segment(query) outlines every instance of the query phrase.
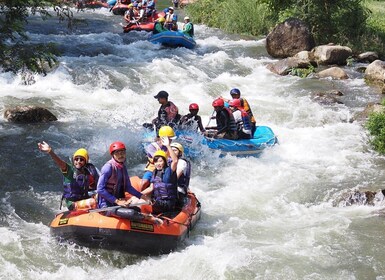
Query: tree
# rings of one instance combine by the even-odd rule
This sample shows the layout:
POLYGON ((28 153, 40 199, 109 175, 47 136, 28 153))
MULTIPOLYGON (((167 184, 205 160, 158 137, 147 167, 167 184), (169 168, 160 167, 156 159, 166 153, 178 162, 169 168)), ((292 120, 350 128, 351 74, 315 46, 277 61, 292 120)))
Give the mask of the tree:
POLYGON ((29 71, 46 74, 47 64, 50 68, 57 61, 56 57, 59 53, 53 44, 32 44, 28 41, 28 37, 25 32, 25 26, 28 22, 29 15, 39 14, 44 19, 51 16, 47 9, 53 6, 55 14, 62 20, 68 20, 70 25, 72 14, 68 7, 64 6, 67 2, 56 0, 0 0, 0 66, 3 71, 10 71, 15 73, 19 71, 29 71))
POLYGON ((281 22, 290 17, 296 17, 308 23, 312 28, 312 33, 318 44, 328 43, 332 42, 336 43, 345 44, 356 41, 366 31, 366 21, 369 15, 369 10, 364 7, 363 0, 256 0, 262 3, 267 4, 276 20, 281 22))

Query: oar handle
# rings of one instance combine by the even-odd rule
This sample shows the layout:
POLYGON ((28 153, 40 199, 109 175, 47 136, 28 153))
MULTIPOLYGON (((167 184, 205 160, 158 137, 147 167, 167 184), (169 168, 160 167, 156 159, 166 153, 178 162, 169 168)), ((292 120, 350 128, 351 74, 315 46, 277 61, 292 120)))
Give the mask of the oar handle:
MULTIPOLYGON (((118 205, 116 206, 106 207, 104 208, 92 209, 87 212, 94 213, 103 212, 117 209, 123 207, 118 205)), ((148 201, 144 202, 132 203, 128 205, 127 204, 127 208, 129 207, 133 207, 143 205, 149 205, 152 203, 151 202, 146 202, 148 201)))

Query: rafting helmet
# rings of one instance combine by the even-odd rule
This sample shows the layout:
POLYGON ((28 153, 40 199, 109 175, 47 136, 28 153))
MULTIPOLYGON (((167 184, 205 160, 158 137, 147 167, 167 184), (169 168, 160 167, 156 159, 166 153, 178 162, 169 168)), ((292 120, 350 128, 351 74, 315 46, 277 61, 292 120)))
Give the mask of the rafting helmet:
POLYGON ((233 88, 232 90, 231 88, 230 95, 240 95, 241 93, 239 89, 237 88, 233 88))
POLYGON ((193 103, 189 105, 189 110, 199 110, 199 108, 198 104, 194 103, 193 103))
POLYGON ((75 157, 81 157, 85 159, 86 163, 88 163, 89 159, 88 153, 86 149, 82 148, 81 148, 76 151, 75 152, 73 155, 73 159, 75 159, 75 157))
POLYGON ((183 156, 184 150, 184 148, 180 143, 174 142, 170 144, 170 146, 175 148, 179 150, 183 156))
POLYGON ((153 158, 158 157, 162 157, 165 161, 167 164, 167 155, 165 151, 161 150, 158 150, 154 153, 153 158))
POLYGON ((159 137, 168 137, 172 138, 175 137, 175 133, 173 129, 169 126, 162 126, 159 130, 159 137))
POLYGON ((224 102, 222 98, 218 98, 216 99, 212 102, 212 106, 215 107, 222 107, 224 106, 224 102))
POLYGON ((165 18, 164 17, 160 17, 159 19, 158 17, 158 22, 163 23, 165 22, 165 18))
POLYGON ((117 141, 115 142, 113 142, 110 146, 109 151, 111 155, 116 151, 119 150, 126 150, 125 144, 121 142, 117 141))
POLYGON ((240 99, 231 99, 233 100, 229 101, 229 106, 235 107, 238 108, 242 107, 241 104, 241 103, 240 99))
POLYGON ((130 8, 134 6, 131 2, 128 6, 128 8, 130 8))

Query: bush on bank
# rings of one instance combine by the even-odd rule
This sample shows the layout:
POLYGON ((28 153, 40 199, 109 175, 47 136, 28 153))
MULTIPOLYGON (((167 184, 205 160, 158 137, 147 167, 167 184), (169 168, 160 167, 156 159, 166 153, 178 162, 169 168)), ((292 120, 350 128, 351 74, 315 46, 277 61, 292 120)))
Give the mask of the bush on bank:
POLYGON ((193 18, 195 23, 202 23, 212 27, 220 28, 228 32, 242 34, 249 34, 255 36, 265 36, 274 26, 290 17, 296 17, 308 23, 311 29, 317 45, 332 43, 349 46, 357 52, 369 50, 376 51, 381 57, 385 55, 385 14, 375 6, 371 6, 370 3, 379 1, 347 0, 327 0, 321 1, 315 0, 202 0, 198 0, 187 6, 187 13, 193 18))

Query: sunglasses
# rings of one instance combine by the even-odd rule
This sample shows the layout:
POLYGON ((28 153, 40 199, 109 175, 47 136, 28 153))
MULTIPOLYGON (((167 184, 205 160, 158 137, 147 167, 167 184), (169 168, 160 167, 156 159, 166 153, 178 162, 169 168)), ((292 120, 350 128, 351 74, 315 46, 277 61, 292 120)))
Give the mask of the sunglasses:
POLYGON ((74 158, 74 162, 75 161, 85 162, 85 159, 81 157, 76 157, 78 158, 74 158))

